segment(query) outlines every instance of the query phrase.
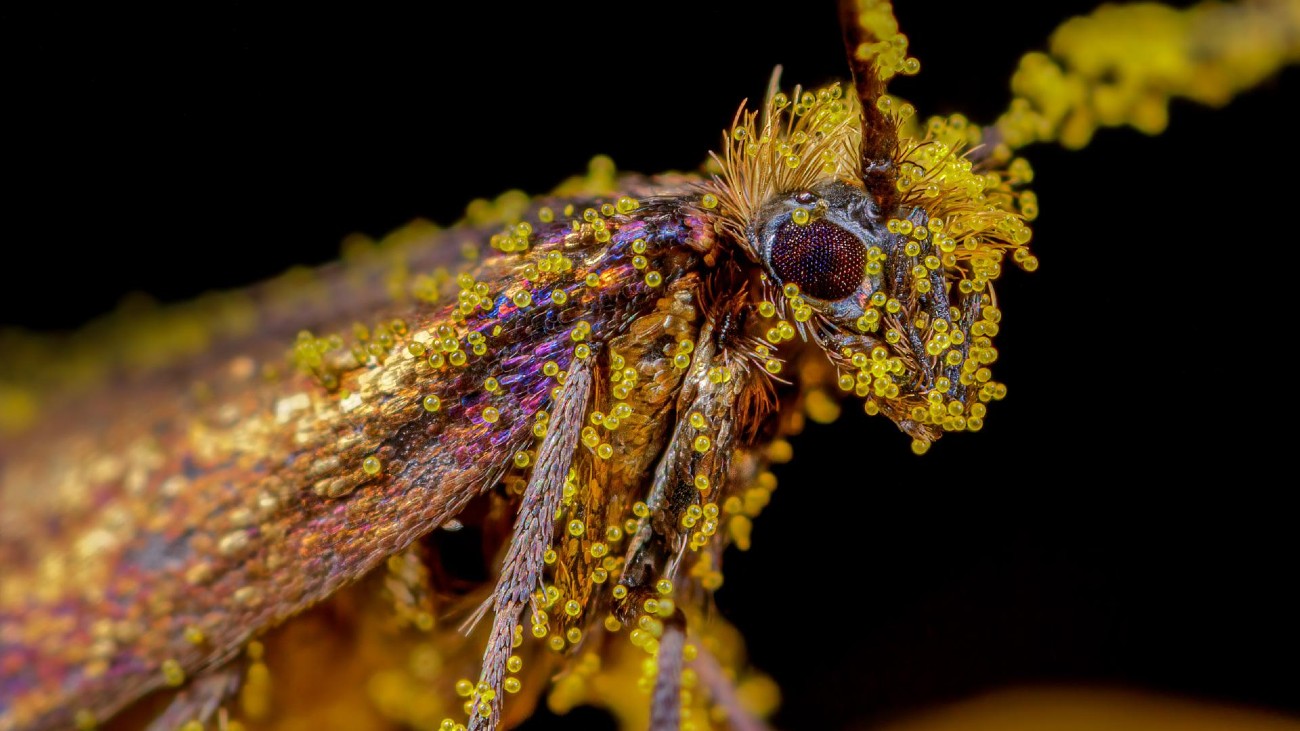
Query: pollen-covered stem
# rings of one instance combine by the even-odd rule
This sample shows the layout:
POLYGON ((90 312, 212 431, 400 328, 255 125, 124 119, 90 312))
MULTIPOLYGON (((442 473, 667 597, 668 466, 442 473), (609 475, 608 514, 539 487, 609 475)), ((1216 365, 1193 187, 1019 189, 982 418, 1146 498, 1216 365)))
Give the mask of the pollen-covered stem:
POLYGON ((490 689, 491 697, 485 700, 480 689, 475 696, 475 712, 471 718, 470 729, 490 731, 496 728, 500 713, 503 682, 518 617, 527 604, 532 591, 543 585, 544 553, 553 538, 554 519, 561 502, 565 478, 577 449, 582 421, 591 392, 592 383, 589 360, 575 359, 553 409, 549 428, 538 451, 537 460, 524 493, 508 551, 493 597, 494 621, 483 659, 480 683, 490 689), (478 712, 478 703, 489 702, 490 712, 486 717, 478 712))

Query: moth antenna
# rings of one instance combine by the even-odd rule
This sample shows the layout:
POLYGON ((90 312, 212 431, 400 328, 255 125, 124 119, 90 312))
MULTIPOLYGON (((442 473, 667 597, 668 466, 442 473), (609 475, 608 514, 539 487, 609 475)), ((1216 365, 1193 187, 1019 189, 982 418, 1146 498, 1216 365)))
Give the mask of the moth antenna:
POLYGON ((533 589, 541 584, 544 567, 544 553, 553 538, 554 518, 561 502, 565 478, 575 454, 592 384, 589 361, 576 358, 554 407, 551 425, 538 450, 537 460, 524 492, 508 550, 493 596, 494 621, 484 653, 479 683, 474 692, 470 731, 492 731, 498 727, 507 660, 512 650, 516 621, 529 602, 533 589), (481 704, 487 704, 489 712, 483 716, 479 711, 481 704), (484 698, 485 691, 490 689, 492 696, 484 698))
POLYGON ((840 13, 847 56, 861 112, 862 130, 858 166, 858 173, 866 189, 877 200, 881 216, 886 216, 898 207, 899 193, 896 186, 897 171, 894 162, 898 147, 898 131, 895 121, 877 104, 885 92, 886 80, 894 73, 880 64, 881 46, 889 42, 891 36, 898 36, 889 2, 878 0, 840 0, 840 13), (881 31, 892 31, 888 37, 881 31))

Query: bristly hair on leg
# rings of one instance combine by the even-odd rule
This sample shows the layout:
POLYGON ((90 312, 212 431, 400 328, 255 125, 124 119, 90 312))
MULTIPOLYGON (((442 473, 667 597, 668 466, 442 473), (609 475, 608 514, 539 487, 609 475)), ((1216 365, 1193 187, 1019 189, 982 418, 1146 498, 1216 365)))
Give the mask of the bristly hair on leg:
POLYGON ((242 671, 231 662, 202 673, 174 697, 166 709, 149 724, 146 731, 170 731, 196 720, 202 723, 218 718, 224 704, 238 693, 242 679, 242 671))

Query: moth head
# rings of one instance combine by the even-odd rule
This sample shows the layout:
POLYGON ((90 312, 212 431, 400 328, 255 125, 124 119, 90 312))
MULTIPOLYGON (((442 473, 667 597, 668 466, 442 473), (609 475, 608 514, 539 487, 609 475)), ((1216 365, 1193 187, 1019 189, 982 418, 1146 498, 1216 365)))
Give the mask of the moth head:
POLYGON ((822 384, 823 365, 804 367, 803 358, 825 356, 833 367, 834 388, 865 400, 867 414, 884 414, 913 438, 913 450, 921 454, 944 432, 981 430, 987 402, 1003 397, 1006 388, 992 379, 989 367, 998 357, 990 339, 998 333, 1000 316, 993 288, 1007 258, 1031 272, 1038 264, 1027 248, 1037 201, 1022 186, 1032 177, 1025 162, 991 157, 986 148, 977 156, 968 146, 980 138, 964 118, 930 119, 921 134, 903 124, 914 110, 884 95, 883 81, 891 75, 874 62, 881 46, 853 37, 849 45, 854 82, 849 91, 837 84, 811 91, 773 92, 760 110, 741 107, 714 158, 718 171, 699 204, 702 210, 717 210, 717 228, 762 274, 752 292, 758 294, 755 354, 769 374, 822 384))
POLYGON ((815 187, 775 197, 756 212, 748 231, 748 243, 763 271, 764 297, 775 305, 773 319, 793 322, 797 339, 817 345, 835 366, 838 389, 865 399, 868 413, 883 413, 914 439, 914 450, 923 451, 945 431, 981 428, 984 411, 980 390, 988 381, 978 381, 969 361, 979 364, 982 315, 990 306, 985 294, 960 291, 945 273, 940 246, 945 241, 942 222, 930 220, 921 208, 883 214, 870 192, 846 181, 829 181, 815 187))

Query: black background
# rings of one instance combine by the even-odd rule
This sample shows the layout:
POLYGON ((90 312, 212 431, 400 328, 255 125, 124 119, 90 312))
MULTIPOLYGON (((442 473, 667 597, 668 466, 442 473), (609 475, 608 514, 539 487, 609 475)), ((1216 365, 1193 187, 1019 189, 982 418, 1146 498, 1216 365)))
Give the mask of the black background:
MULTIPOLYGON (((840 422, 804 433, 748 554, 731 554, 720 606, 747 634, 753 661, 780 681, 786 697, 777 723, 787 728, 829 728, 878 720, 1008 683, 1063 683, 1131 687, 1300 712, 1292 463, 1293 363, 1280 349, 1292 342, 1293 136, 1279 106, 1300 91, 1300 75, 1291 70, 1219 112, 1176 103, 1170 132, 1153 139, 1128 130, 1103 131, 1087 150, 1031 149, 1042 215, 1034 228, 1038 273, 1007 272, 998 288, 1004 312, 997 375, 1010 386, 980 434, 945 438, 923 459, 891 425, 850 408, 840 422)), ((64 330, 111 309, 126 292, 145 291, 165 301, 256 281, 294 264, 327 262, 347 233, 382 234, 417 216, 449 224, 469 200, 513 187, 543 192, 603 151, 627 170, 691 169, 699 164, 742 98, 760 96, 774 64, 784 64, 786 83, 817 84, 844 74, 834 9, 827 3, 798 3, 772 11, 698 2, 505 9, 489 3, 458 4, 456 21, 434 9, 391 11, 379 7, 272 11, 239 3, 180 11, 50 10, 41 17, 5 18, 4 109, 0 324, 64 330)), ((895 86, 925 114, 961 111, 988 122, 1006 103, 1008 79, 1020 52, 1043 46, 1053 26, 1089 3, 1043 3, 1039 10, 901 3, 899 13, 923 72, 895 86)))

